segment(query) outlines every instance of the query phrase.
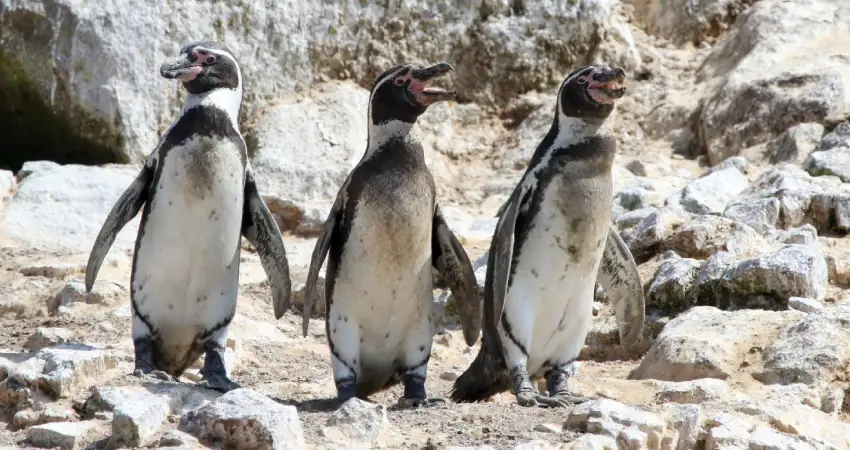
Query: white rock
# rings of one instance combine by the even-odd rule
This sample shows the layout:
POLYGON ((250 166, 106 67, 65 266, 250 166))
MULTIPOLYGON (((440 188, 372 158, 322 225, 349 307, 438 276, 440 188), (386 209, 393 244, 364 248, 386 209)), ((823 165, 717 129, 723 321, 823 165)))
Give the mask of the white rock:
POLYGON ((788 299, 789 308, 803 312, 811 313, 823 309, 823 304, 816 300, 807 298, 797 297, 792 297, 788 299))
POLYGON ((2 200, 10 194, 10 192, 14 187, 16 183, 16 179, 14 174, 10 171, 6 170, 0 170, 0 200, 2 200))
POLYGON ((617 444, 619 449, 628 450, 641 450, 647 447, 647 435, 638 428, 634 426, 630 426, 621 430, 617 436, 617 444))
POLYGON ((778 339, 764 350, 764 370, 756 376, 762 383, 779 383, 783 384, 800 383, 818 386, 840 378, 842 372, 850 362, 850 350, 846 344, 850 339, 850 307, 826 309, 811 313, 797 322, 789 324, 783 329, 778 339))
POLYGON ((352 398, 344 403, 340 408, 331 415, 321 431, 323 437, 328 443, 345 448, 374 448, 385 437, 389 430, 389 424, 384 406, 367 402, 356 398, 352 398))
POLYGON ((611 437, 617 437, 623 428, 634 426, 647 435, 649 442, 659 443, 665 434, 666 424, 662 418, 651 412, 646 411, 608 399, 601 399, 579 404, 571 412, 565 424, 565 428, 583 432, 607 435, 611 437))
POLYGON ((678 310, 683 310, 690 306, 692 301, 692 290, 701 266, 703 262, 690 258, 671 258, 663 261, 658 267, 647 290, 646 297, 646 306, 667 311, 678 310))
POLYGON ((824 133, 824 127, 819 123, 814 122, 810 123, 803 123, 793 126, 787 130, 777 138, 769 143, 766 148, 766 154, 768 161, 774 164, 781 162, 793 162, 801 165, 812 151, 816 149, 824 133))
POLYGON ((718 251, 728 251, 734 254, 745 254, 760 243, 761 239, 757 232, 747 225, 727 218, 713 215, 699 215, 693 221, 678 228, 665 244, 667 248, 675 250, 677 254, 688 258, 707 259, 718 251))
MULTIPOLYGON (((23 180, 14 196, 7 201, 0 223, 0 237, 5 237, 15 244, 45 251, 67 251, 88 252, 113 205, 138 174, 139 169, 131 166, 112 166, 98 167, 75 165, 62 166, 51 163, 40 166, 23 180)), ((122 229, 111 248, 110 253, 133 249, 139 223, 139 215, 122 229)))
POLYGON ((726 208, 727 204, 747 188, 748 180, 737 168, 732 167, 710 173, 686 186, 682 193, 681 203, 687 211, 697 214, 721 214, 726 208))
POLYGON ((686 381, 704 378, 726 379, 739 370, 741 357, 754 347, 765 347, 779 332, 782 326, 801 317, 802 313, 791 311, 778 312, 755 310, 725 312, 713 307, 697 306, 672 320, 667 324, 637 368, 629 375, 630 379, 653 379, 671 381, 686 381))
POLYGON ((749 161, 745 157, 741 156, 735 156, 728 158, 717 164, 711 167, 706 171, 706 175, 709 174, 720 171, 730 168, 734 168, 743 173, 745 173, 749 165, 749 161))
POLYGON ((683 382, 665 383, 662 390, 656 396, 656 401, 660 403, 665 402, 671 402, 685 404, 699 404, 704 402, 717 400, 724 397, 729 393, 730 389, 727 383, 722 380, 710 378, 705 378, 683 382))
POLYGON ((198 448, 199 442, 196 438, 186 433, 176 430, 169 430, 163 434, 159 441, 159 447, 167 447, 173 449, 177 446, 180 450, 184 449, 189 450, 198 448))
POLYGON ((619 450, 617 443, 614 439, 608 436, 604 436, 593 434, 583 434, 576 439, 572 444, 571 450, 619 450))
POLYGON ((39 327, 28 339, 24 347, 34 353, 37 352, 43 348, 53 346, 67 342, 76 334, 71 330, 63 328, 57 328, 39 327))
POLYGON ((554 450, 555 448, 551 446, 549 442, 542 440, 536 440, 520 444, 514 446, 512 450, 554 450))
POLYGON ((252 162, 260 192, 269 199, 270 212, 277 215, 282 230, 308 233, 320 230, 338 191, 350 171, 365 153, 367 138, 367 113, 369 92, 351 82, 335 82, 319 86, 310 97, 291 97, 263 111, 253 129, 252 140, 257 142, 252 162))
POLYGON ((714 164, 751 146, 778 136, 797 123, 820 122, 827 117, 845 115, 849 109, 846 101, 848 82, 843 75, 850 67, 850 62, 831 56, 842 52, 840 43, 850 39, 850 32, 845 25, 850 19, 850 3, 831 0, 808 0, 793 3, 777 0, 758 1, 738 18, 720 45, 716 46, 698 72, 698 79, 715 81, 704 101, 698 120, 700 142, 708 154, 710 163, 714 164), (793 30, 808 30, 805 34, 792 34, 793 30), (741 104, 751 104, 753 108, 740 108, 741 104), (812 47, 811 42, 819 42, 818 47, 812 47))
POLYGON ((747 448, 750 425, 742 420, 733 415, 724 413, 707 422, 708 431, 705 442, 705 446, 706 450, 723 450, 730 449, 747 448))
POLYGON ((261 394, 245 388, 241 388, 226 393, 213 402, 198 409, 190 411, 181 418, 179 430, 186 432, 202 440, 216 442, 228 448, 238 449, 279 450, 301 450, 304 446, 304 438, 295 406, 282 405, 261 394))
POLYGON ((635 13, 650 34, 666 38, 680 44, 690 43, 697 44, 702 41, 714 37, 723 32, 748 5, 747 0, 705 0, 694 2, 679 2, 667 3, 662 0, 634 0, 635 13))
POLYGON ((107 398, 113 403, 112 438, 119 442, 133 446, 147 445, 167 419, 170 409, 168 402, 163 398, 145 389, 135 389, 131 387, 125 388, 112 388, 113 390, 100 391, 101 398, 107 398), (114 401, 111 397, 119 397, 120 401, 114 401))
POLYGON ((62 279, 68 276, 77 273, 85 272, 85 267, 79 264, 55 262, 56 263, 42 263, 26 265, 20 268, 20 273, 26 276, 37 276, 58 279, 62 279))
POLYGON ((662 406, 662 411, 667 423, 668 430, 675 430, 675 433, 667 433, 673 440, 671 448, 678 450, 689 450, 694 448, 699 441, 703 433, 702 426, 702 409, 700 405, 686 404, 666 404, 662 406))
POLYGON ((48 314, 55 315, 61 306, 69 306, 75 303, 100 304, 105 304, 117 299, 124 297, 128 293, 126 288, 116 283, 105 281, 96 282, 91 292, 87 292, 84 283, 77 281, 71 281, 57 291, 47 299, 47 306, 48 314))
POLYGON ((780 433, 765 425, 758 425, 751 432, 749 438, 749 449, 754 450, 781 450, 785 449, 804 450, 815 450, 815 447, 800 439, 783 433, 780 433))
POLYGON ((47 404, 45 405, 34 405, 33 407, 17 411, 14 416, 12 421, 13 425, 19 429, 27 428, 34 425, 57 422, 73 422, 77 420, 77 415, 74 410, 69 407, 58 404, 47 404))
POLYGON ((622 237, 633 253, 636 259, 640 259, 641 256, 651 256, 657 250, 659 245, 670 237, 678 227, 686 223, 691 219, 690 214, 677 208, 667 206, 663 208, 658 209, 636 225, 629 233, 625 233, 622 237))
POLYGON ((743 201, 734 201, 728 205, 723 214, 725 217, 749 226, 760 233, 764 233, 776 226, 779 220, 780 208, 780 201, 775 198, 767 198, 765 199, 751 199, 743 201))
POLYGON ((44 448, 58 448, 62 450, 76 450, 95 433, 97 432, 98 424, 94 421, 86 421, 84 422, 57 422, 40 425, 32 427, 27 430, 27 442, 35 447, 44 448))
POLYGON ((804 169, 809 173, 814 176, 833 175, 838 177, 844 182, 850 182, 850 141, 829 150, 812 152, 805 161, 803 165, 804 169))

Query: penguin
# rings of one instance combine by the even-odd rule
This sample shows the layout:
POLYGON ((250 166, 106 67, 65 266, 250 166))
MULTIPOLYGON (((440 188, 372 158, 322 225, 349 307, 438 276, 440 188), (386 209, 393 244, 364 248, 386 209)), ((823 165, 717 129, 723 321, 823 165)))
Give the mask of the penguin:
POLYGON ((433 103, 454 99, 455 93, 428 86, 430 81, 453 71, 451 64, 443 62, 429 67, 413 64, 398 65, 381 73, 373 83, 368 106, 369 122, 367 147, 360 161, 350 172, 340 189, 313 251, 305 289, 305 304, 303 310, 303 332, 306 337, 319 273, 327 255, 325 290, 326 331, 338 402, 343 402, 355 396, 363 399, 403 381, 405 394, 398 400, 401 407, 429 406, 444 400, 426 397, 425 382, 433 335, 433 268, 448 284, 456 301, 466 343, 472 346, 480 334, 482 308, 471 263, 463 247, 449 228, 436 201, 435 182, 425 162, 423 147, 411 131, 418 118, 433 103))
POLYGON ((612 126, 615 102, 625 94, 625 72, 619 68, 591 65, 576 69, 568 75, 559 88, 553 122, 547 134, 536 150, 523 176, 501 209, 489 251, 484 290, 483 336, 480 350, 468 369, 455 382, 449 396, 454 402, 477 402, 511 388, 521 406, 561 407, 590 400, 571 394, 568 384, 571 363, 577 358, 590 328, 595 287, 598 280, 615 306, 621 344, 631 347, 639 340, 645 316, 643 291, 634 258, 611 224, 611 208, 613 200, 612 169, 616 147, 612 126), (546 377, 548 395, 540 395, 532 386, 530 378, 546 377))
POLYGON ((239 387, 226 373, 224 362, 224 345, 236 308, 242 235, 255 247, 268 278, 272 293, 274 315, 278 320, 290 306, 291 285, 287 257, 279 228, 260 196, 238 123, 243 93, 243 80, 237 60, 223 43, 202 40, 185 46, 177 57, 162 64, 159 72, 163 78, 180 80, 187 94, 181 113, 167 130, 135 179, 118 200, 108 215, 93 245, 86 269, 86 289, 90 292, 102 263, 118 232, 142 210, 132 263, 131 283, 132 329, 136 376, 175 381, 201 354, 205 355, 200 384, 209 389, 225 392, 239 387))

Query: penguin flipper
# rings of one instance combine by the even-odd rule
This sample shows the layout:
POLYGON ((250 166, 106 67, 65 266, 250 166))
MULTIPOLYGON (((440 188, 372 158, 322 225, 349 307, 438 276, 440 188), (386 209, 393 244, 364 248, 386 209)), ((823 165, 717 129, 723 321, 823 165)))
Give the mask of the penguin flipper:
POLYGON ((614 306, 619 329, 620 344, 628 348, 633 347, 639 340, 641 336, 645 318, 645 300, 642 285, 636 263, 628 247, 621 238, 615 228, 611 225, 598 274, 597 280, 614 306))
POLYGON ((244 200, 242 224, 242 233, 255 248, 268 279, 272 291, 273 307, 275 318, 280 319, 289 308, 291 296, 291 283, 287 257, 282 237, 276 222, 259 193, 251 168, 247 166, 244 190, 244 200))
MULTIPOLYGON (((302 333, 305 338, 308 334, 309 321, 312 313, 315 300, 315 292, 320 270, 328 253, 333 235, 343 209, 342 192, 344 192, 344 187, 335 201, 324 224, 323 230, 318 237, 311 257, 311 261, 305 286, 305 291, 302 310, 302 333)), ((328 286, 329 280, 326 280, 326 289, 328 286)))
POLYGON ((115 239, 123 227, 135 217, 148 199, 149 185, 153 178, 153 167, 146 164, 141 170, 135 179, 116 202, 103 224, 95 240, 87 263, 85 283, 87 292, 91 292, 98 273, 104 259, 115 239))
POLYGON ((485 303, 487 294, 491 292, 493 305, 493 315, 491 319, 495 325, 500 323, 504 308, 513 253, 515 227, 520 208, 528 200, 531 189, 520 183, 510 198, 500 209, 500 215, 489 251, 489 260, 493 264, 488 264, 487 271, 486 283, 493 283, 488 289, 485 285, 485 303))
POLYGON ((436 204, 432 225, 432 265, 448 283, 458 310, 463 330, 465 340, 468 346, 473 346, 478 339, 481 328, 482 304, 481 299, 478 294, 478 286, 472 265, 463 247, 448 226, 438 206, 436 204))

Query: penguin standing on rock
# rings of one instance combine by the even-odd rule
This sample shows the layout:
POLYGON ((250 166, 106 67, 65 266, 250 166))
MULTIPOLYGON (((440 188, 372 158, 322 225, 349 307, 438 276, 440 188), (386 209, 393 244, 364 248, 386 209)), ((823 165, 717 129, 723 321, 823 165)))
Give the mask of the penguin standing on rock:
POLYGON ((625 94, 623 69, 591 65, 574 70, 561 85, 552 126, 534 154, 526 172, 501 210, 489 252, 484 294, 484 329, 482 347, 471 365, 455 382, 450 397, 457 402, 475 402, 512 388, 520 405, 557 407, 589 400, 571 394, 568 386, 569 366, 579 355, 592 321, 592 306, 597 278, 614 304, 620 330, 621 345, 632 346, 640 337, 644 319, 644 298, 637 268, 630 252, 611 225, 612 171, 616 145, 610 117, 615 109, 614 102, 625 94), (530 375, 546 377, 548 396, 537 393, 530 382, 530 375))
POLYGON ((104 222, 91 251, 86 272, 86 289, 90 292, 100 267, 117 234, 144 207, 135 247, 131 278, 132 332, 135 354, 135 375, 169 380, 178 378, 201 354, 205 354, 201 385, 224 392, 239 387, 227 375, 224 364, 224 344, 236 307, 240 259, 240 235, 244 235, 256 249, 271 286, 275 318, 280 318, 289 307, 291 290, 288 263, 280 231, 259 194, 237 122, 242 100, 243 86, 239 64, 231 52, 219 42, 197 42, 183 48, 179 57, 164 63, 160 71, 163 78, 180 80, 188 95, 180 115, 172 124, 133 182, 119 199, 104 222))
POLYGON ((433 289, 432 266, 446 280, 456 300, 467 345, 473 345, 480 332, 481 302, 476 293, 477 285, 471 264, 464 250, 447 225, 436 202, 434 180, 425 163, 423 146, 410 134, 416 120, 433 103, 454 98, 454 93, 427 86, 430 81, 453 70, 449 64, 441 63, 427 68, 416 65, 400 65, 384 71, 372 85, 369 106, 369 124, 367 149, 340 189, 314 250, 306 284, 303 326, 306 337, 319 272, 328 253, 325 290, 326 310, 326 332, 330 349, 333 374, 340 403, 355 396, 363 399, 400 381, 405 383, 401 406, 422 406, 430 403, 425 390, 426 371, 431 349, 434 323, 432 315, 433 289))

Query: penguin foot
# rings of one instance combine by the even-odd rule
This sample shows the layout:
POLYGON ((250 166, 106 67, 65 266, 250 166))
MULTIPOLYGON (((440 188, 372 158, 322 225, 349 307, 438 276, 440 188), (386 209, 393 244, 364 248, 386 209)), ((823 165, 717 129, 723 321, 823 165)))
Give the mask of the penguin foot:
POLYGON ((217 375, 213 375, 205 377, 197 383, 200 387, 224 393, 228 392, 232 390, 241 388, 241 386, 225 376, 217 375))
POLYGON ((397 405, 401 409, 405 409, 427 407, 433 406, 446 403, 446 400, 441 398, 433 398, 415 397, 409 398, 405 397, 401 397, 398 401, 397 405))
POLYGON ((548 397, 532 391, 527 391, 525 392, 521 392, 516 395, 517 402, 520 406, 529 407, 539 407, 550 408, 566 407, 570 405, 570 402, 561 399, 557 397, 548 397))
POLYGON ((134 376, 139 377, 145 379, 149 381, 157 381, 176 382, 175 378, 163 371, 158 370, 154 370, 136 369, 133 373, 134 376))
POLYGON ((586 397, 576 396, 566 393, 559 393, 549 398, 557 399, 567 403, 568 404, 574 404, 572 405, 584 403, 595 400, 593 397, 586 397))

